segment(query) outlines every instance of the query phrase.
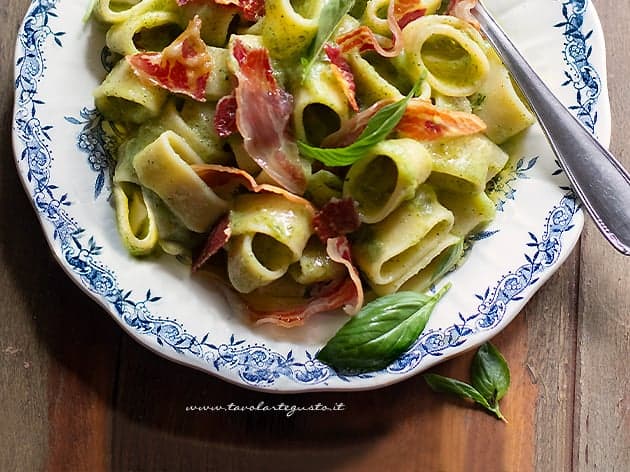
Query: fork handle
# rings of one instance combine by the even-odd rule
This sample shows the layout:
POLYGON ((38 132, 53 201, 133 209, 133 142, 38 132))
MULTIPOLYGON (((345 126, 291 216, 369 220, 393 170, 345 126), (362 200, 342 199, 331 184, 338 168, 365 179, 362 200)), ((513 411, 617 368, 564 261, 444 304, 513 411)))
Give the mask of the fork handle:
POLYGON ((625 255, 630 255, 630 177, 619 162, 598 142, 587 128, 570 113, 543 82, 481 3, 479 1, 473 13, 480 23, 482 31, 498 53, 529 103, 575 192, 605 238, 619 251, 625 255))

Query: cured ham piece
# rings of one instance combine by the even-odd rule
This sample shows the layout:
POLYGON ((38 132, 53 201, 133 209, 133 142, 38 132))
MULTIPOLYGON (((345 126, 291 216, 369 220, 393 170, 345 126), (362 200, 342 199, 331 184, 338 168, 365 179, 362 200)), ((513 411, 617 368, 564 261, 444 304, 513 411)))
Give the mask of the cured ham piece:
POLYGON ((252 175, 239 168, 223 166, 215 164, 197 164, 191 166, 200 178, 221 198, 227 200, 240 191, 239 187, 243 187, 247 190, 254 193, 265 192, 278 194, 291 201, 305 206, 311 213, 315 214, 315 210, 310 201, 292 193, 283 188, 269 184, 258 184, 252 175))
POLYGON ((248 48, 239 40, 235 40, 233 48, 233 55, 239 66, 236 75, 238 82, 235 92, 237 105, 236 112, 236 122, 238 130, 243 137, 245 149, 252 158, 270 177, 287 190, 300 195, 304 193, 307 184, 306 171, 310 163, 299 155, 296 142, 289 134, 289 126, 293 105, 293 97, 279 86, 274 76, 268 52, 265 48, 248 48))
MULTIPOLYGON (((479 117, 470 113, 440 109, 427 100, 417 98, 411 99, 402 118, 394 130, 401 136, 413 138, 419 141, 432 141, 444 138, 455 137, 475 134, 486 130, 487 126, 479 117)), ((322 147, 342 147, 352 144, 362 133, 370 119, 382 108, 393 102, 390 100, 381 100, 365 110, 355 115, 349 120, 337 131, 326 138, 322 143, 322 147)))
POLYGON ((326 137, 322 143, 322 147, 344 147, 349 145, 356 141, 367 125, 369 121, 380 109, 393 101, 388 99, 377 102, 368 108, 354 115, 348 120, 344 121, 340 129, 326 137))
POLYGON ((421 17, 426 13, 425 9, 419 8, 418 0, 392 0, 389 5, 387 15, 387 22, 392 34, 391 40, 387 39, 388 43, 385 47, 381 45, 378 38, 370 28, 364 25, 354 29, 336 38, 336 41, 339 46, 342 53, 347 53, 356 50, 362 52, 373 50, 383 57, 395 57, 399 55, 402 50, 403 45, 401 39, 402 29, 411 22, 421 17))
POLYGON ((229 136, 237 132, 236 119, 236 113, 237 105, 236 98, 233 94, 222 97, 217 104, 213 122, 215 130, 218 136, 224 138, 229 136))
POLYGON ((337 80, 346 96, 351 107, 354 111, 359 112, 359 107, 355 98, 356 87, 353 74, 349 64, 343 57, 339 48, 330 44, 326 44, 324 49, 327 57, 330 61, 334 76, 337 80))
POLYGON ((323 243, 326 243, 328 239, 335 238, 339 236, 343 236, 357 230, 361 223, 359 215, 354 201, 350 198, 333 199, 325 205, 316 214, 313 220, 314 231, 323 243))
POLYGON ((242 14, 243 18, 249 21, 256 21, 264 16, 265 10, 264 0, 177 0, 178 6, 183 6, 188 4, 197 3, 217 4, 227 6, 234 6, 242 14))
POLYGON ((445 138, 462 136, 475 134, 486 130, 486 125, 480 118, 473 114, 464 112, 444 110, 437 107, 428 101, 420 99, 412 99, 409 103, 401 121, 397 125, 396 130, 401 136, 408 137, 421 141, 431 141, 445 138))
POLYGON ((209 236, 205 244, 199 253, 194 258, 192 265, 192 271, 195 272, 201 268, 204 264, 222 248, 226 245, 231 236, 231 230, 229 224, 229 216, 227 213, 214 227, 211 231, 209 236))
POLYGON ((140 79, 173 92, 184 94, 198 101, 205 101, 205 92, 212 65, 212 59, 205 44, 200 36, 201 26, 201 19, 196 15, 190 22, 185 31, 161 52, 145 52, 127 56, 126 59, 134 72, 140 79))
POLYGON ((447 14, 458 18, 469 23, 478 30, 480 30, 480 25, 479 23, 472 13, 472 9, 474 9, 477 4, 477 0, 450 0, 447 10, 447 14))
MULTIPOLYGON (((302 302, 281 310, 257 310, 252 303, 241 305, 241 309, 258 325, 265 324, 272 324, 287 328, 299 326, 303 325, 307 318, 315 314, 332 311, 347 306, 353 306, 354 300, 357 299, 355 286, 353 282, 349 277, 338 281, 334 281, 327 284, 322 284, 318 290, 313 292, 312 296, 302 302)), ((290 304, 290 300, 283 299, 284 304, 278 306, 286 306, 290 304)))
POLYGON ((408 24, 417 19, 420 18, 426 14, 426 8, 419 8, 420 0, 394 0, 394 16, 401 30, 405 28, 408 24))
POLYGON ((342 53, 347 53, 358 49, 359 52, 374 50, 380 55, 386 57, 395 57, 401 52, 402 48, 401 36, 402 31, 396 20, 394 14, 396 1, 391 1, 388 8, 387 19, 388 25, 392 34, 392 40, 386 40, 390 43, 385 48, 380 44, 376 36, 370 28, 364 25, 354 29, 336 38, 336 41, 340 48, 342 53))
POLYGON ((343 264, 347 268, 349 276, 354 286, 355 297, 346 303, 343 308, 346 313, 350 315, 354 315, 360 310, 363 305, 364 299, 364 294, 359 272, 352 262, 352 260, 350 244, 346 236, 337 236, 339 237, 327 239, 327 253, 333 261, 343 264))

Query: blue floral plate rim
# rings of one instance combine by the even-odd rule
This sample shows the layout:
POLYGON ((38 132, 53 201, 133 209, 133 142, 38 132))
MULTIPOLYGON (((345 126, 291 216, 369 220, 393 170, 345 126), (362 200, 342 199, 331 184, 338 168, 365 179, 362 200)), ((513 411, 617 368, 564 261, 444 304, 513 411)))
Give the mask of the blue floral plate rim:
MULTIPOLYGON (((537 231, 528 231, 522 263, 502 275, 484 291, 474 294, 479 303, 474 313, 459 313, 455 323, 436 329, 428 329, 406 353, 384 371, 349 377, 341 376, 314 358, 316 350, 300 349, 278 350, 257 339, 245 339, 235 331, 218 338, 210 331, 192 333, 177 319, 156 314, 151 307, 162 300, 162 295, 149 290, 141 294, 120 285, 116 274, 101 256, 103 248, 98 241, 73 213, 73 196, 52 179, 55 147, 51 135, 58 123, 51 124, 40 110, 46 106, 39 93, 48 69, 46 61, 52 47, 63 48, 67 30, 61 29, 69 0, 33 0, 18 34, 15 62, 15 84, 16 94, 13 125, 13 140, 18 171, 42 225, 52 251, 70 277, 90 296, 103 306, 132 337, 151 350, 176 362, 217 375, 227 381, 246 387, 268 391, 289 392, 332 390, 362 390, 382 387, 416 374, 445 359, 477 346, 503 329, 516 315, 532 295, 566 258, 579 238, 583 220, 579 206, 569 188, 549 210, 537 231)), ((607 145, 610 138, 610 114, 605 78, 605 54, 602 31, 594 7, 584 0, 555 0, 559 21, 552 26, 563 38, 564 79, 561 86, 572 92, 568 105, 581 120, 607 145)), ((88 106, 64 117, 66 124, 76 127, 77 151, 87 153, 92 171, 95 175, 94 196, 98 197, 106 185, 101 152, 106 151, 105 138, 94 131, 100 120, 88 106)), ((526 179, 539 158, 530 156, 516 163, 516 175, 526 179)), ((507 184, 504 203, 514 199, 515 188, 507 184)))

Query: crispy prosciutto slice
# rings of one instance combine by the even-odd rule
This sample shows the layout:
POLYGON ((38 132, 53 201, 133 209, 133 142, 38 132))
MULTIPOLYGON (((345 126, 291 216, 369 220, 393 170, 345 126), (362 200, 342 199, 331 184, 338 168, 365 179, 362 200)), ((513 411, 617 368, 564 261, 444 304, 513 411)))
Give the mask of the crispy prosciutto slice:
POLYGON ((362 307, 364 299, 364 295, 359 273, 357 269, 352 262, 351 251, 350 244, 346 236, 337 236, 339 237, 327 239, 327 253, 332 260, 345 265, 348 270, 349 277, 353 284, 354 288, 354 297, 343 307, 344 311, 350 315, 356 314, 362 307))
POLYGON ((198 101, 205 101, 205 92, 212 65, 212 60, 206 45, 200 37, 201 25, 201 19, 196 15, 190 22, 186 30, 161 52, 146 52, 132 55, 125 57, 134 72, 139 78, 152 84, 166 89, 174 93, 182 93, 198 101))
POLYGON ((302 326, 310 316, 318 313, 329 312, 347 306, 356 306, 354 301, 358 299, 354 282, 349 278, 319 284, 311 291, 310 295, 303 297, 271 297, 254 293, 246 295, 237 294, 224 283, 220 283, 219 285, 230 304, 237 312, 241 313, 258 325, 271 324, 287 328, 302 326), (280 309, 272 309, 267 306, 272 305, 283 307, 280 309))
POLYGON ((472 13, 472 9, 474 9, 477 3, 477 0, 450 0, 447 10, 447 14, 458 18, 469 23, 478 30, 480 29, 479 23, 472 13))
POLYGON ((274 76, 268 52, 265 48, 248 48, 239 40, 235 40, 233 48, 233 55, 239 65, 236 75, 238 82, 235 92, 237 105, 236 112, 236 125, 244 140, 245 149, 257 164, 273 179, 280 185, 290 191, 299 195, 303 194, 307 183, 306 173, 309 163, 299 155, 296 142, 289 134, 289 123, 293 106, 293 97, 279 86, 274 76))
POLYGON ((397 125, 396 129, 401 136, 408 137, 421 141, 430 141, 445 138, 475 134, 486 130, 486 125, 480 118, 473 114, 464 112, 444 110, 437 107, 428 101, 420 99, 412 99, 409 103, 401 121, 397 125))
POLYGON ((332 199, 317 212, 313 220, 313 224, 315 233, 324 244, 330 239, 345 235, 357 230, 361 223, 355 202, 350 198, 332 199))
POLYGON ((403 46, 401 41, 402 29, 411 22, 421 17, 426 13, 425 9, 419 7, 418 0, 392 0, 389 5, 387 15, 387 22, 392 34, 391 40, 386 40, 390 43, 384 47, 371 29, 364 25, 354 29, 336 38, 336 41, 340 48, 342 53, 347 53, 354 50, 361 52, 372 50, 376 51, 380 55, 386 57, 396 57, 401 51, 403 46))
POLYGON ((256 193, 263 192, 276 193, 291 201, 305 206, 311 213, 315 214, 315 209, 309 201, 282 188, 271 184, 258 184, 254 178, 247 172, 239 168, 223 166, 214 164, 197 164, 191 166, 200 178, 220 197, 228 200, 243 187, 248 191, 256 193))
POLYGON ((269 310, 271 311, 258 310, 249 304, 247 308, 250 318, 257 324, 273 324, 288 328, 303 325, 307 318, 314 314, 325 312, 332 311, 352 303, 356 298, 356 291, 353 283, 351 279, 343 279, 338 281, 334 281, 327 284, 323 284, 308 298, 301 303, 290 306, 290 301, 284 300, 284 305, 278 305, 287 307, 280 310, 269 310))
POLYGON ((265 10, 264 0, 177 0, 177 5, 182 6, 193 3, 210 3, 227 6, 234 6, 242 14, 243 18, 249 21, 256 21, 264 16, 265 10))
POLYGON ((419 8, 419 4, 421 0, 394 0, 394 16, 401 30, 410 23, 426 14, 426 8, 419 8))
MULTIPOLYGON (((421 141, 431 141, 445 138, 469 135, 486 131, 486 125, 480 118, 473 114, 464 112, 446 110, 437 107, 427 100, 416 98, 411 99, 402 118, 394 130, 404 137, 409 137, 421 141)), ((381 100, 365 110, 355 115, 349 120, 337 131, 326 138, 322 144, 325 147, 341 147, 349 145, 356 140, 365 128, 370 119, 379 110, 391 102, 391 100, 381 100)))
POLYGON ((381 100, 368 108, 354 115, 343 123, 340 129, 326 137, 322 143, 322 147, 342 147, 347 146, 356 141, 363 131, 372 117, 384 106, 392 102, 392 100, 381 100))
POLYGON ((229 216, 227 213, 212 229, 208 238, 202 249, 194 258, 192 265, 192 272, 196 272, 213 256, 222 248, 225 246, 231 237, 231 229, 229 225, 229 216))
POLYGON ((215 130, 218 136, 224 138, 229 136, 237 132, 236 119, 236 112, 237 106, 236 97, 232 94, 230 94, 221 98, 217 103, 216 109, 213 122, 215 130))
POLYGON ((351 107, 354 111, 359 112, 359 107, 355 98, 356 87, 353 74, 349 64, 343 57, 339 48, 330 44, 326 44, 324 49, 327 57, 330 61, 334 76, 337 80, 346 96, 351 107))

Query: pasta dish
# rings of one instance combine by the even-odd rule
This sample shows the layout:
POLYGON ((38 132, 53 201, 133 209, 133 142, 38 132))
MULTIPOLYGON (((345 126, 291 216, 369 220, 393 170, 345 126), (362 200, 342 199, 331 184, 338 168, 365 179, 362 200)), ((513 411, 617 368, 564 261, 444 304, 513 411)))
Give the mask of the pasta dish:
POLYGON ((160 251, 190 261, 193 271, 208 271, 235 307, 253 321, 289 327, 303 324, 310 315, 340 309, 355 315, 368 299, 403 291, 424 292, 461 261, 465 240, 493 219, 496 208, 486 192, 487 183, 505 167, 509 156, 500 146, 532 124, 534 118, 520 98, 505 67, 480 33, 471 11, 477 0, 137 0, 97 0, 92 15, 106 27, 106 45, 117 60, 95 92, 95 102, 119 143, 111 185, 118 229, 128 253, 141 258, 160 251))

